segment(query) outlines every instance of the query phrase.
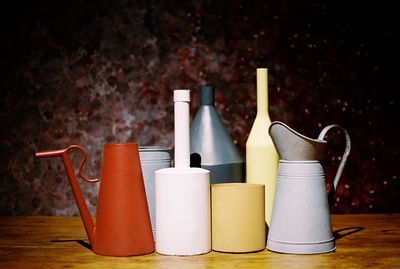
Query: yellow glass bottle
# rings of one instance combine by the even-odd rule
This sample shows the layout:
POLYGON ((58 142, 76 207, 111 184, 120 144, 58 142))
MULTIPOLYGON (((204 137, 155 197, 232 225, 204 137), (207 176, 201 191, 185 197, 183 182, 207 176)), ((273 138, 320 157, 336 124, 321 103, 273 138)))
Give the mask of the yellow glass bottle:
POLYGON ((246 145, 246 182, 251 183, 265 184, 265 215, 266 221, 269 227, 272 211, 276 182, 278 162, 278 155, 268 131, 268 129, 271 123, 268 110, 268 70, 265 68, 257 68, 257 114, 248 138, 246 145))

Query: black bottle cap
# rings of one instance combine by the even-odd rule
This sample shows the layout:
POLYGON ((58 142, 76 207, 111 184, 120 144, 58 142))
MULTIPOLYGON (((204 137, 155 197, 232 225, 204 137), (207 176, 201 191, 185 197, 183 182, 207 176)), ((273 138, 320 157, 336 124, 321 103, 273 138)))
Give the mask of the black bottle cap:
POLYGON ((214 105, 214 87, 210 86, 204 86, 200 87, 200 105, 214 105))

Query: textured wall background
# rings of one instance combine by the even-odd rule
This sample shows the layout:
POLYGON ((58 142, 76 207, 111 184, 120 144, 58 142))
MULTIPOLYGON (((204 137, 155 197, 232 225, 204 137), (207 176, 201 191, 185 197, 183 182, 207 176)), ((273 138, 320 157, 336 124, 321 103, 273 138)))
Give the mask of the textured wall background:
MULTIPOLYGON (((320 1, 189 1, 129 1, 125 0, 67 1, 38 0, 34 1, 17 1, 2 10, 1 34, 0 177, 0 215, 74 215, 78 212, 60 159, 37 160, 33 157, 36 151, 62 148, 74 143, 84 146, 90 154, 85 173, 94 178, 99 175, 103 143, 136 141, 141 145, 173 146, 173 115, 172 92, 173 88, 189 88, 193 90, 192 117, 198 108, 198 85, 211 84, 217 88, 217 109, 244 158, 246 140, 256 113, 255 68, 269 67, 269 99, 271 120, 282 120, 305 135, 316 138, 322 128, 331 123, 340 124, 348 130, 352 139, 352 152, 342 178, 332 210, 337 213, 354 212, 400 212, 399 146, 398 101, 393 95, 398 89, 394 61, 397 48, 395 42, 395 12, 393 7, 356 1, 335 1, 331 3, 320 1)), ((331 144, 325 164, 329 181, 335 172, 343 143, 340 136, 330 135, 331 144)), ((81 183, 93 214, 97 199, 97 185, 81 183)))

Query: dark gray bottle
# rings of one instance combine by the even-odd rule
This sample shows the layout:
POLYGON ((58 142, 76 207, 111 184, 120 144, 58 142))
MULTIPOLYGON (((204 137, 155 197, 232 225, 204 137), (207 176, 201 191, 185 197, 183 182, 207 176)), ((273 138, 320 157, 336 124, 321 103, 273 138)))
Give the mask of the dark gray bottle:
POLYGON ((200 106, 191 126, 190 133, 191 167, 199 167, 210 170, 210 179, 212 184, 217 183, 240 182, 244 182, 243 165, 243 160, 240 155, 217 112, 214 103, 214 88, 209 86, 204 86, 200 88, 200 106))

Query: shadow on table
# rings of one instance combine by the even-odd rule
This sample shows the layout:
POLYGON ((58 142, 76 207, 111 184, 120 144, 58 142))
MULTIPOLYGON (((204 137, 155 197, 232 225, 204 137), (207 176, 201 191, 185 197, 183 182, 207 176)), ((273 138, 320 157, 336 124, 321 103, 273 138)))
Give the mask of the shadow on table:
MULTIPOLYGON (((361 231, 365 229, 364 227, 347 227, 349 228, 345 228, 334 231, 333 233, 335 240, 337 240, 341 238, 357 232, 361 231)), ((83 240, 52 240, 49 242, 54 243, 59 243, 72 242, 76 242, 83 246, 84 247, 90 250, 92 250, 91 245, 83 240)), ((268 230, 268 225, 267 227, 267 232, 268 230)))
POLYGON ((357 232, 361 231, 365 229, 364 227, 347 227, 349 228, 345 228, 334 231, 333 233, 335 240, 337 240, 341 238, 357 232))
POLYGON ((91 245, 83 240, 52 240, 49 242, 54 243, 59 243, 72 242, 76 242, 83 246, 84 247, 90 250, 92 250, 91 245))

